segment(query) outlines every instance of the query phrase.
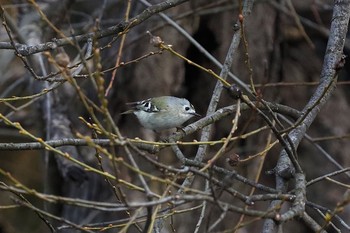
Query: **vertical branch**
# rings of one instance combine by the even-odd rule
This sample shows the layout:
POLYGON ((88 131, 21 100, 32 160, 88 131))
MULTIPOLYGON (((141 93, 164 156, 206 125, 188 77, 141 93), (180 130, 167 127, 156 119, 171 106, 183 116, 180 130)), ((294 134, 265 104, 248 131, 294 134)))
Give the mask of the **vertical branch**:
MULTIPOLYGON (((234 32, 230 46, 222 69, 220 73, 220 77, 225 80, 226 80, 228 74, 232 64, 233 60, 233 56, 237 49, 239 44, 241 35, 240 34, 240 29, 238 29, 238 30, 234 32)), ((223 83, 222 85, 221 81, 217 81, 216 85, 214 89, 212 97, 207 110, 206 116, 208 116, 214 113, 218 104, 223 88, 223 83)), ((200 141, 208 141, 213 127, 214 126, 210 125, 204 128, 203 128, 201 136, 200 141)), ((207 150, 207 145, 201 145, 198 149, 195 159, 197 161, 202 161, 207 150)))
MULTIPOLYGON (((302 112, 301 118, 304 118, 297 127, 288 134, 295 148, 297 148, 301 140, 304 138, 306 131, 312 123, 318 114, 320 110, 329 99, 334 90, 336 83, 338 72, 344 62, 343 54, 343 50, 347 32, 350 14, 350 0, 341 0, 335 1, 333 12, 333 19, 331 24, 330 35, 328 42, 320 79, 320 84, 317 88, 302 112)), ((276 166, 276 189, 282 192, 287 191, 289 177, 283 177, 283 174, 286 169, 290 169, 292 165, 287 155, 285 150, 283 150, 276 166)), ((300 205, 305 202, 305 190, 305 185, 297 182, 305 182, 304 175, 302 174, 298 174, 299 179, 296 179, 296 186, 302 188, 297 191, 304 194, 300 195, 295 199, 294 204, 301 203, 295 207, 299 208, 297 212, 295 208, 292 208, 283 215, 283 220, 288 219, 293 216, 302 214, 303 210, 300 205)), ((263 233, 277 232, 278 226, 274 220, 266 220, 264 224, 263 233)), ((282 201, 273 201, 268 208, 272 209, 280 205, 282 201)))
MULTIPOLYGON (((117 59, 115 65, 115 67, 118 67, 120 64, 121 59, 124 46, 124 45, 126 38, 126 31, 129 29, 126 29, 122 36, 119 49, 118 52, 117 59)), ((118 68, 115 68, 117 69, 113 70, 111 79, 106 90, 105 96, 108 96, 108 94, 112 87, 115 79, 118 68)), ((127 21, 129 20, 129 16, 131 7, 131 0, 128 0, 127 3, 127 8, 125 14, 125 21, 127 21)))

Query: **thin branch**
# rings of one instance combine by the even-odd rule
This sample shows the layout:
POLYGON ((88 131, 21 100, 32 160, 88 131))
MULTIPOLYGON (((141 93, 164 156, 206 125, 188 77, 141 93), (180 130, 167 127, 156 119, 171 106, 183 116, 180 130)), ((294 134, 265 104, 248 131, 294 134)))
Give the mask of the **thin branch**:
POLYGON ((132 28, 140 24, 149 18, 158 13, 181 4, 189 0, 168 0, 158 4, 150 6, 138 15, 132 18, 128 21, 121 21, 116 25, 103 30, 99 30, 90 33, 57 39, 45 43, 33 45, 28 45, 17 43, 4 42, 0 42, 0 49, 16 49, 19 54, 23 56, 28 56, 37 53, 45 51, 49 51, 57 48, 58 47, 69 45, 75 42, 85 42, 89 39, 94 38, 98 39, 110 36, 116 35, 121 32, 128 28, 132 28))
MULTIPOLYGON (((328 42, 322 70, 320 77, 320 83, 310 100, 304 108, 301 118, 303 119, 297 127, 289 133, 289 135, 293 143, 295 148, 297 148, 300 142, 305 136, 306 131, 314 120, 322 107, 330 97, 334 90, 338 72, 342 68, 343 60, 343 51, 350 15, 350 0, 346 0, 344 1, 335 1, 333 12, 333 18, 331 26, 330 35, 328 42)), ((276 188, 282 192, 286 190, 289 182, 282 177, 280 177, 281 172, 292 165, 287 155, 285 149, 281 154, 276 167, 276 188)), ((274 221, 270 220, 266 220, 264 226, 263 232, 267 233, 276 232, 278 227, 274 221)), ((275 201, 270 204, 270 208, 275 208, 281 204, 279 201, 275 201)), ((304 211, 294 212, 294 215, 300 215, 304 211)), ((296 186, 305 187, 305 184, 296 184, 296 186)), ((306 202, 299 200, 299 204, 301 205, 306 202)), ((303 182, 303 179, 298 179, 297 182, 303 182)))

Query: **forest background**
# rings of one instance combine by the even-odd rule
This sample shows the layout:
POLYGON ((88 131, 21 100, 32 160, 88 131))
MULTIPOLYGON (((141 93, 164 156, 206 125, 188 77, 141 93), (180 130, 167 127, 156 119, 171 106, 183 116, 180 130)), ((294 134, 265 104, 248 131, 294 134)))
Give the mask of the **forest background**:
POLYGON ((346 57, 350 50, 348 27, 350 12, 350 0, 236 0, 209 1, 205 0, 153 0, 75 0, 1 0, 0 85, 0 232, 296 232, 346 232, 350 231, 349 154, 350 105, 349 78, 350 67, 346 57), (163 95, 186 97, 203 117, 191 120, 176 132, 155 132, 142 128, 134 115, 120 115, 128 109, 126 103, 163 95))

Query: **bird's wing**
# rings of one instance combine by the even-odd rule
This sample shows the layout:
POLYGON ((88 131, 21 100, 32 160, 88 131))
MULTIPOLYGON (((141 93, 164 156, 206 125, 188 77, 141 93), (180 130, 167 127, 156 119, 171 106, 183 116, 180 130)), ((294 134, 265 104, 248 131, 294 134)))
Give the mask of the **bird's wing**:
MULTIPOLYGON (((125 103, 128 105, 132 108, 131 112, 136 111, 154 112, 158 112, 160 111, 152 102, 152 98, 151 98, 144 100, 135 102, 125 103)), ((126 114, 129 113, 127 110, 126 114)))

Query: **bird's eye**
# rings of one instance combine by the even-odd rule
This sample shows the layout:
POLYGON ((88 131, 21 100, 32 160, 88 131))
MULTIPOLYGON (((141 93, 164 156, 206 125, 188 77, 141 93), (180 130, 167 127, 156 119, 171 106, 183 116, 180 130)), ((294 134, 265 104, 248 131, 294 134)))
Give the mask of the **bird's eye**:
POLYGON ((190 107, 186 106, 188 107, 185 107, 185 110, 188 111, 190 110, 190 107))

